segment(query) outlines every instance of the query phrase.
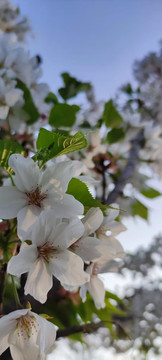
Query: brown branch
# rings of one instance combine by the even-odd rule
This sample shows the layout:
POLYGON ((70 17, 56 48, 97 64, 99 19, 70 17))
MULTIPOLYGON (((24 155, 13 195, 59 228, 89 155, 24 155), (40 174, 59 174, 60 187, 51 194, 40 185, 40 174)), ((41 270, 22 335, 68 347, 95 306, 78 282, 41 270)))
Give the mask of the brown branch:
POLYGON ((7 266, 7 264, 4 264, 0 270, 0 314, 2 314, 3 308, 3 299, 4 291, 5 281, 7 266))
POLYGON ((144 133, 143 129, 141 130, 140 130, 135 139, 131 141, 132 146, 129 153, 129 159, 127 164, 124 169, 122 174, 117 181, 115 185, 115 188, 110 192, 106 201, 106 204, 110 205, 111 204, 116 201, 119 196, 121 196, 123 189, 125 185, 132 176, 136 165, 138 161, 138 156, 140 149, 142 149, 144 145, 144 133))
POLYGON ((56 339, 60 338, 61 337, 66 337, 75 334, 79 333, 83 333, 90 334, 98 330, 99 328, 104 327, 105 327, 106 322, 102 321, 98 321, 100 322, 94 323, 94 322, 81 325, 73 326, 69 327, 65 329, 61 329, 57 331, 56 339))

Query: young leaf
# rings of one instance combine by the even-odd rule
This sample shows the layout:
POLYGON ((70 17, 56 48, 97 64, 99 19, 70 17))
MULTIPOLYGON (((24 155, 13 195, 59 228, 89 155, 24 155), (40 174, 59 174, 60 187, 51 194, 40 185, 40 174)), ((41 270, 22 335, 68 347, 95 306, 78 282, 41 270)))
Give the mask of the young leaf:
POLYGON ((80 109, 80 107, 76 105, 70 105, 63 103, 58 103, 51 109, 49 117, 49 124, 56 127, 60 127, 64 126, 67 127, 71 127, 75 122, 76 118, 76 114, 80 109))
POLYGON ((148 219, 148 209, 145 205, 138 201, 136 201, 133 205, 132 203, 133 216, 137 215, 146 220, 148 219))
POLYGON ((18 142, 9 140, 0 140, 0 166, 5 170, 11 173, 13 173, 13 171, 8 165, 8 160, 11 154, 18 153, 25 155, 25 151, 24 149, 18 142))
POLYGON ((30 91, 27 87, 26 84, 19 79, 16 79, 17 83, 16 87, 22 90, 24 94, 23 95, 25 103, 24 102, 23 108, 25 112, 29 115, 29 120, 27 121, 28 125, 31 124, 35 123, 39 118, 39 113, 33 101, 30 91))
POLYGON ((153 199, 157 197, 162 195, 162 193, 161 193, 155 189, 153 188, 146 188, 148 189, 143 189, 141 192, 144 196, 148 198, 153 199))
POLYGON ((122 117, 116 109, 114 105, 112 99, 105 104, 105 107, 103 116, 103 120, 105 123, 106 127, 111 128, 116 128, 120 126, 123 121, 122 117))
POLYGON ((61 96, 64 100, 67 100, 71 98, 76 96, 79 92, 86 92, 90 90, 91 90, 92 87, 90 83, 85 83, 77 80, 76 78, 72 77, 67 73, 62 73, 61 75, 65 86, 59 89, 58 91, 61 96))
POLYGON ((46 162, 55 157, 79 150, 86 147, 87 145, 87 141, 84 136, 82 132, 78 132, 73 136, 68 135, 63 135, 59 133, 56 131, 51 132, 43 128, 41 128, 38 136, 37 143, 37 147, 38 151, 34 156, 33 158, 36 162, 36 160, 40 161, 40 165, 43 166, 46 162))
POLYGON ((109 133, 108 131, 107 138, 107 139, 110 145, 111 144, 119 141, 125 137, 125 133, 123 129, 124 128, 116 128, 112 129, 109 133))
POLYGON ((48 103, 53 103, 54 105, 58 103, 58 101, 57 96, 53 93, 51 92, 50 91, 45 99, 45 102, 48 103))
POLYGON ((73 195, 75 198, 76 199, 81 202, 84 206, 85 213, 92 207, 100 207, 100 208, 103 212, 104 213, 107 208, 107 206, 102 204, 99 200, 95 200, 89 191, 89 190, 85 183, 84 183, 78 179, 74 178, 72 178, 68 186, 67 193, 73 195))

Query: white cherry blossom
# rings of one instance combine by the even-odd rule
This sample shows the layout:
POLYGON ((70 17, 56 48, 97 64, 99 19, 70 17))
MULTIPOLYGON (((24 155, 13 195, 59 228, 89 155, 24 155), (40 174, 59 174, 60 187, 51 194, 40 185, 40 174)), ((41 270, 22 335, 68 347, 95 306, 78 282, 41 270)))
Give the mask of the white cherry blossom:
POLYGON ((9 346, 13 360, 45 360, 48 353, 52 351, 54 343, 56 336, 56 331, 55 326, 44 318, 31 311, 30 309, 22 309, 13 312, 0 318, 0 356, 9 346))
POLYGON ((47 299, 47 294, 53 284, 53 275, 60 281, 62 285, 66 284, 73 287, 80 286, 89 280, 89 275, 84 272, 84 264, 81 258, 75 254, 68 250, 70 244, 78 239, 82 234, 84 230, 83 224, 77 217, 73 218, 68 222, 58 222, 53 215, 53 211, 47 210, 49 211, 42 212, 30 235, 27 232, 27 239, 32 241, 32 245, 22 246, 18 255, 11 258, 8 264, 8 273, 18 276, 24 273, 28 272, 28 276, 25 288, 25 294, 29 294, 42 303, 44 303, 47 299))
POLYGON ((104 308, 105 306, 105 300, 104 302, 105 296, 105 290, 104 285, 100 278, 99 279, 98 274, 110 272, 116 272, 118 269, 119 263, 113 260, 104 261, 100 259, 100 261, 91 264, 87 267, 86 272, 91 275, 90 276, 90 281, 83 285, 80 290, 80 295, 84 303, 85 299, 86 301, 87 292, 89 292, 93 298, 95 305, 97 309, 104 308))
POLYGON ((71 247, 72 251, 81 257, 85 262, 92 261, 102 258, 109 260, 117 258, 121 258, 125 256, 124 251, 122 246, 118 240, 113 237, 121 231, 125 230, 125 227, 121 224, 113 220, 118 216, 119 210, 117 209, 107 209, 107 217, 104 217, 102 211, 98 208, 91 208, 86 215, 82 220, 84 227, 84 232, 81 238, 74 243, 71 247), (111 230, 111 235, 107 236, 106 234, 107 230, 111 230))
POLYGON ((81 171, 82 164, 77 161, 69 161, 61 162, 49 167, 45 171, 41 171, 36 163, 30 158, 25 158, 19 154, 12 154, 9 159, 9 166, 15 171, 14 181, 16 186, 4 186, 0 188, 0 218, 5 219, 9 219, 17 217, 18 221, 18 233, 20 238, 23 238, 23 233, 30 229, 35 222, 42 211, 46 209, 53 209, 55 217, 70 217, 82 214, 84 210, 83 205, 71 195, 65 194, 69 182, 73 176, 75 176, 76 171, 81 171))

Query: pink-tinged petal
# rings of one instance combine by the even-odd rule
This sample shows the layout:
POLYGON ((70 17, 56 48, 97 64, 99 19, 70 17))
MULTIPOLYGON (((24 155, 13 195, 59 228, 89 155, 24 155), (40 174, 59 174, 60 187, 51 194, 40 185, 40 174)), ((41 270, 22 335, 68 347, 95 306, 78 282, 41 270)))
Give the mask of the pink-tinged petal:
POLYGON ((66 249, 83 235, 84 231, 84 227, 81 221, 76 217, 71 219, 70 219, 68 223, 63 223, 59 224, 54 228, 51 227, 52 230, 50 235, 48 239, 48 241, 53 242, 55 248, 60 249, 66 249))
POLYGON ((82 170, 83 164, 81 163, 82 162, 69 160, 70 161, 61 162, 47 168, 44 173, 42 177, 41 183, 42 187, 42 191, 46 191, 48 188, 48 190, 55 189, 62 194, 66 192, 68 185, 68 184, 72 177, 76 176, 80 175, 79 174, 82 170))
POLYGON ((87 236, 96 231, 102 223, 104 218, 102 211, 101 212, 100 208, 91 208, 87 213, 83 219, 82 220, 83 223, 85 228, 84 236, 87 236))
POLYGON ((97 276, 93 275, 92 274, 90 282, 88 284, 88 290, 91 295, 92 296, 95 303, 95 305, 97 309, 104 308, 105 306, 105 300, 104 302, 105 296, 105 290, 104 286, 102 282, 97 276))
POLYGON ((56 329, 54 325, 53 324, 42 317, 34 313, 32 313, 35 317, 40 326, 41 331, 40 332, 39 341, 40 357, 40 359, 43 354, 47 354, 51 352, 54 346, 54 344, 56 337, 56 329))
POLYGON ((84 264, 81 258, 71 252, 67 250, 65 250, 55 254, 51 260, 51 270, 54 276, 60 281, 62 285, 66 284, 70 286, 79 286, 83 284, 89 280, 89 275, 84 272, 83 269, 84 264))
POLYGON ((27 281, 25 287, 25 295, 29 294, 35 298, 38 302, 45 303, 47 299, 47 294, 51 288, 53 284, 52 274, 51 273, 48 266, 43 259, 38 259, 35 264, 31 269, 28 275, 27 281))
POLYGON ((118 268, 124 263, 121 261, 110 260, 106 262, 101 263, 103 262, 100 262, 99 265, 99 273, 102 274, 100 273, 116 272, 120 269, 118 268))
POLYGON ((99 246, 99 250, 102 255, 103 258, 108 260, 118 258, 124 258, 125 256, 124 250, 122 246, 118 240, 113 237, 109 236, 110 237, 106 236, 104 241, 101 241, 101 245, 99 246))
POLYGON ((17 276, 19 276, 24 273, 28 272, 35 262, 37 258, 38 254, 36 246, 32 245, 28 245, 24 248, 20 249, 20 251, 18 255, 12 257, 8 263, 7 270, 8 273, 17 276))
POLYGON ((18 154, 12 154, 9 159, 9 166, 14 170, 15 174, 14 180, 16 185, 20 191, 24 192, 28 192, 33 188, 35 189, 39 183, 41 175, 41 173, 37 164, 30 158, 24 158, 22 155, 18 154))
POLYGON ((15 218, 20 210, 21 209, 26 205, 26 199, 25 195, 21 192, 14 186, 4 186, 0 188, 0 218, 4 219, 8 219, 15 218))
POLYGON ((56 212, 54 214, 55 216, 56 217, 65 217, 69 218, 73 216, 80 215, 82 215, 84 211, 84 208, 82 204, 78 201, 71 195, 67 194, 65 194, 59 199, 56 198, 54 194, 53 198, 52 196, 48 197, 43 201, 43 205, 45 209, 52 209, 56 212))
POLYGON ((115 236, 119 234, 119 233, 127 230, 127 228, 122 224, 116 221, 114 221, 111 225, 110 230, 112 235, 115 236))
POLYGON ((87 261, 91 261, 96 259, 100 257, 101 255, 100 251, 99 250, 100 242, 97 238, 93 237, 84 237, 80 239, 76 242, 76 243, 72 245, 71 250, 76 254, 82 258, 84 262, 87 261))
POLYGON ((19 238, 23 241, 24 240, 29 239, 29 234, 31 233, 33 225, 34 225, 38 218, 41 212, 41 208, 40 208, 37 206, 32 205, 28 205, 23 208, 23 209, 19 211, 17 216, 18 222, 18 226, 17 230, 19 238))

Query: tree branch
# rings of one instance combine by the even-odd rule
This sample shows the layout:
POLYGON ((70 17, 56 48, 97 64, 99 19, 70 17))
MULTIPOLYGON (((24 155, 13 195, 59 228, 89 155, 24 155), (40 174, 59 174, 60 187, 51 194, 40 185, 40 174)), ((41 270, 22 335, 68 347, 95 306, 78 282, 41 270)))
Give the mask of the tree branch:
POLYGON ((1 269, 0 272, 0 314, 2 314, 3 308, 3 298, 4 292, 5 280, 6 274, 7 264, 4 264, 1 269))
POLYGON ((116 201, 116 200, 122 193, 124 186, 132 176, 136 165, 138 160, 138 156, 140 149, 142 149, 144 145, 144 133, 143 129, 141 130, 140 130, 135 139, 131 141, 132 146, 129 153, 129 159, 127 164, 123 171, 122 175, 120 176, 115 185, 115 188, 110 192, 106 201, 106 204, 110 205, 111 204, 116 201))
POLYGON ((104 327, 105 327, 106 322, 102 321, 98 321, 100 322, 94 323, 94 322, 81 325, 73 326, 69 327, 65 329, 61 329, 57 331, 56 339, 60 338, 61 337, 66 337, 74 334, 81 333, 85 333, 89 334, 94 332, 98 330, 99 328, 104 327))

